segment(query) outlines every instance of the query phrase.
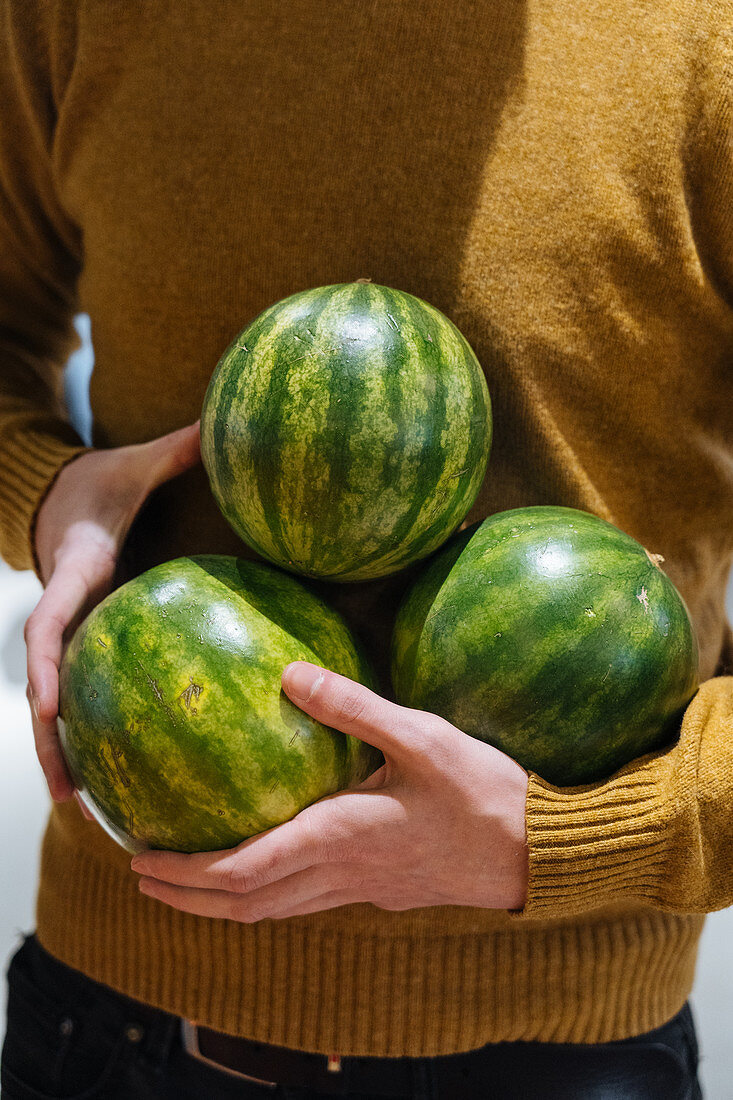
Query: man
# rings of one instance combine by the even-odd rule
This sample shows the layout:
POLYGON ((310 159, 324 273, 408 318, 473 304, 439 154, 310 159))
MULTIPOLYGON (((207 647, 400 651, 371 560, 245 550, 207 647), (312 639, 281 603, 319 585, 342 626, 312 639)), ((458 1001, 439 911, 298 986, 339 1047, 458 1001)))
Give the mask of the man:
MULTIPOLYGON (((30 695, 38 753, 55 800, 43 846, 36 929, 11 966, 3 1085, 8 1093, 131 1095, 311 1095, 697 1096, 695 1035, 686 1003, 704 913, 732 902, 731 680, 726 677, 723 593, 733 542, 729 375, 733 345, 733 162, 731 155, 731 4, 538 1, 494 6, 296 1, 283 5, 202 4, 108 9, 97 2, 7 2, 0 41, 0 297, 3 375, 0 415, 4 557, 19 568, 34 564, 47 588, 27 627, 30 695), (524 503, 570 504, 604 516, 665 557, 665 567, 685 597, 700 638, 703 686, 686 713, 677 743, 583 789, 556 789, 483 743, 302 663, 284 670, 283 688, 304 709, 381 747, 388 763, 363 789, 322 804, 228 854, 150 855, 135 863, 80 812, 56 742, 57 668, 65 638, 81 614, 123 577, 184 552, 245 552, 216 511, 197 461, 195 421, 212 368, 234 333, 262 308, 296 290, 366 276, 427 298, 459 324, 483 363, 494 405, 496 436, 487 479, 469 520, 524 503), (78 307, 92 316, 94 449, 85 453, 53 396, 78 307)), ((374 653, 385 645, 403 578, 345 591, 339 602, 357 630, 368 627, 374 653)))

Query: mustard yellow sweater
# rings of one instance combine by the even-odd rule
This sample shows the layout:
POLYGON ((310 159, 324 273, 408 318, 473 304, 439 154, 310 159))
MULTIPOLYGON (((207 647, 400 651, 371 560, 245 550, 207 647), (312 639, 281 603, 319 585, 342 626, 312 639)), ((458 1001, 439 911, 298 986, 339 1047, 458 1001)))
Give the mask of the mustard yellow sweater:
MULTIPOLYGON (((689 995, 703 914, 733 901, 733 678, 726 676, 724 589, 733 550, 733 8, 732 0, 503 0, 498 3, 385 0, 238 0, 111 4, 102 0, 5 0, 0 12, 0 550, 15 568, 32 565, 31 523, 50 481, 81 446, 57 399, 61 367, 76 342, 71 318, 89 312, 96 358, 92 387, 95 447, 112 447, 153 437, 196 419, 211 371, 235 332, 265 306, 301 288, 365 277, 426 297, 455 320, 479 354, 495 405, 495 446, 473 519, 510 506, 557 502, 597 512, 659 553, 688 604, 701 640, 703 685, 685 716, 678 742, 587 788, 557 789, 532 776, 526 813, 531 867, 527 908, 517 914, 457 906, 390 912, 365 904, 248 926, 187 916, 139 895, 127 855, 70 803, 52 809, 42 852, 37 915, 40 941, 61 960, 132 996, 232 1033, 309 1050, 364 1055, 435 1055, 511 1039, 587 1042, 620 1038, 661 1024, 689 995)), ((185 552, 240 552, 197 469, 157 493, 139 519, 126 550, 131 572, 185 552)), ((400 580, 338 596, 376 653, 383 648, 400 580)))

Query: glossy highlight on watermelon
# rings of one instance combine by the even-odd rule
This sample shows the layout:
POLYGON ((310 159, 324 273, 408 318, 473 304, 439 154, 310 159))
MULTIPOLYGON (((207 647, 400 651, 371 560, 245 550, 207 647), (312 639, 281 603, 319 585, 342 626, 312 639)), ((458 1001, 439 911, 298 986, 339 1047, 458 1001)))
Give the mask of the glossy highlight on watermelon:
POLYGON ((364 779, 383 762, 379 752, 359 740, 323 726, 293 705, 281 691, 281 672, 290 661, 304 658, 372 686, 372 675, 342 619, 295 578, 268 565, 216 555, 178 559, 155 567, 119 588, 98 605, 76 631, 63 660, 60 677, 62 746, 73 778, 117 840, 130 850, 148 847, 188 851, 224 849, 294 816, 310 803, 364 779))
POLYGON ((639 542, 598 517, 571 508, 540 506, 502 512, 455 536, 432 560, 408 593, 397 617, 393 640, 393 682, 399 703, 439 714, 465 732, 498 747, 528 769, 559 786, 580 785, 606 777, 634 758, 666 744, 678 733, 681 716, 698 688, 698 649, 685 603, 670 580, 639 542))
POLYGON ((303 575, 339 581, 365 580, 388 575, 431 553, 460 525, 479 492, 488 460, 492 428, 490 399, 482 369, 465 338, 443 313, 413 295, 361 280, 298 292, 266 309, 235 338, 215 368, 201 411, 201 448, 212 491, 223 514, 240 537, 266 559, 303 575))

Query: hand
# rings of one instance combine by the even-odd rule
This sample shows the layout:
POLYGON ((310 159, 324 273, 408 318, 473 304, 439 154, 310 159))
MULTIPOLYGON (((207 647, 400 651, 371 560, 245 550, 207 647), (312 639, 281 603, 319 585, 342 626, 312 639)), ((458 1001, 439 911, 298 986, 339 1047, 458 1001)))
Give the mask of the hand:
POLYGON ((35 546, 45 591, 26 624, 28 691, 37 755, 54 801, 66 801, 75 791, 60 748, 57 727, 59 679, 58 674, 64 645, 84 616, 111 590, 119 552, 137 512, 153 489, 165 481, 185 471, 200 459, 198 422, 147 443, 84 453, 64 467, 50 488, 38 512, 35 530, 35 546))
POLYGON ((148 850, 132 859, 132 869, 141 873, 140 890, 178 909, 200 915, 249 923, 266 918, 284 918, 357 902, 370 902, 382 909, 399 910, 444 904, 518 910, 525 904, 529 869, 524 818, 528 776, 518 764, 496 749, 465 734, 438 716, 396 706, 349 679, 304 662, 288 665, 281 681, 289 698, 315 719, 378 747, 386 763, 358 786, 321 799, 290 820, 227 851, 189 854, 148 850))

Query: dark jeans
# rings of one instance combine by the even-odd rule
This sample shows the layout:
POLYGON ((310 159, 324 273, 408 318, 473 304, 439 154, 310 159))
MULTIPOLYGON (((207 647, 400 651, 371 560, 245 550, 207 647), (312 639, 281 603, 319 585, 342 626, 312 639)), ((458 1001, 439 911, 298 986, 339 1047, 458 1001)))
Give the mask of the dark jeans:
MULTIPOLYGON (((242 1081, 196 1060, 182 1049, 179 1019, 130 1000, 68 968, 47 954, 30 935, 12 958, 8 972, 8 1024, 2 1056, 2 1100, 61 1098, 118 1100, 258 1098, 305 1100, 325 1095, 308 1088, 281 1085, 274 1088, 242 1081)), ((701 1095, 696 1075, 697 1047, 691 1013, 687 1004, 679 1014, 659 1029, 628 1040, 595 1045, 500 1043, 457 1055, 420 1058, 383 1059, 344 1057, 338 1080, 344 1096, 362 1100, 384 1094, 374 1081, 388 1081, 399 1062, 399 1079, 409 1082, 401 1095, 421 1100, 487 1098, 510 1100, 693 1100, 701 1095), (363 1073, 369 1072, 371 1084, 365 1089, 363 1073)), ((383 1092, 398 1095, 388 1084, 383 1092)))

